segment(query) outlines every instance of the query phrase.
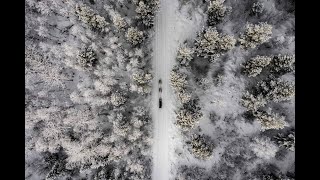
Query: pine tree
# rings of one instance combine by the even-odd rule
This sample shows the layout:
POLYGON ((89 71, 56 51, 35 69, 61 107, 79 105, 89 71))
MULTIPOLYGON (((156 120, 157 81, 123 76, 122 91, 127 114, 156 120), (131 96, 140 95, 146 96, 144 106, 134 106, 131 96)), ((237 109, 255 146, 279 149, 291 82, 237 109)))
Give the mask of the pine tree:
POLYGON ((139 94, 143 95, 151 93, 151 88, 152 90, 150 83, 153 78, 151 73, 150 75, 150 73, 139 69, 139 70, 133 72, 132 77, 132 79, 134 83, 132 84, 131 85, 130 89, 131 91, 135 91, 139 94))
POLYGON ((97 57, 96 54, 91 47, 87 47, 85 45, 79 53, 77 59, 78 64, 83 67, 86 68, 90 68, 94 67, 97 61, 97 57))
POLYGON ((224 18, 224 17, 230 13, 231 13, 232 9, 231 7, 227 7, 223 5, 224 0, 213 0, 209 2, 211 3, 210 4, 207 11, 208 16, 208 20, 207 21, 209 26, 213 26, 221 22, 224 18))
POLYGON ((170 83, 173 88, 176 91, 174 92, 178 92, 185 89, 187 84, 188 84, 187 79, 187 75, 179 72, 176 70, 172 70, 170 74, 170 83))
POLYGON ((188 66, 190 62, 193 58, 193 56, 194 50, 191 48, 189 48, 185 45, 187 44, 182 44, 184 45, 180 46, 177 54, 177 60, 180 64, 181 65, 188 66))
POLYGON ((191 100, 191 96, 192 96, 190 92, 187 92, 186 90, 182 90, 178 92, 177 91, 178 100, 179 98, 180 102, 184 104, 185 103, 189 102, 191 100))
POLYGON ((264 23, 261 22, 257 24, 252 24, 248 23, 246 26, 245 32, 241 34, 239 39, 237 40, 240 42, 240 46, 245 49, 254 48, 263 43, 268 41, 271 37, 272 33, 272 26, 264 22, 264 23))
POLYGON ((122 94, 124 93, 116 92, 111 94, 111 98, 110 100, 112 105, 117 106, 123 105, 127 100, 127 98, 122 94))
POLYGON ((295 55, 283 55, 279 54, 273 57, 270 66, 271 64, 271 72, 280 74, 281 75, 287 73, 294 72, 295 70, 295 55))
POLYGON ((262 13, 263 11, 264 6, 263 5, 261 2, 256 2, 254 3, 253 4, 251 10, 251 14, 256 15, 258 15, 262 13))
POLYGON ((125 35, 125 36, 128 42, 129 42, 133 45, 136 45, 142 43, 144 36, 144 35, 143 31, 139 31, 136 27, 132 27, 128 28, 128 29, 125 35))
POLYGON ((152 75, 150 73, 142 71, 141 69, 140 71, 136 71, 132 74, 132 78, 134 82, 140 85, 145 84, 151 82, 152 78, 152 75))
POLYGON ((118 14, 116 14, 112 17, 112 21, 115 27, 119 30, 124 30, 127 25, 127 23, 121 15, 117 13, 118 14))
POLYGON ((194 156, 201 159, 205 159, 209 158, 212 154, 213 150, 211 149, 213 149, 212 145, 210 145, 208 144, 203 136, 197 134, 193 134, 192 137, 191 142, 187 142, 189 143, 191 147, 191 151, 194 156))
POLYGON ((233 48, 235 45, 236 41, 233 36, 219 34, 216 28, 210 27, 207 28, 202 30, 202 32, 198 34, 198 35, 195 41, 195 51, 197 55, 198 56, 206 58, 210 58, 210 60, 213 60, 218 57, 222 55, 233 48))
POLYGON ((257 96, 255 96, 252 94, 251 94, 247 91, 245 95, 243 96, 241 100, 241 104, 246 108, 247 108, 248 111, 255 112, 261 107, 264 107, 267 103, 267 102, 263 96, 261 94, 257 96))
POLYGON ((285 121, 285 117, 283 116, 279 116, 279 114, 271 112, 271 110, 269 107, 268 111, 257 111, 253 114, 256 118, 256 119, 261 125, 261 131, 263 131, 271 129, 275 129, 277 130, 282 129, 290 125, 285 121))
POLYGON ((141 21, 144 25, 148 27, 152 27, 154 24, 154 22, 155 14, 159 7, 159 0, 138 0, 140 1, 135 1, 137 6, 135 12, 136 10, 137 15, 136 18, 141 21))
POLYGON ((271 57, 265 56, 255 56, 245 63, 244 68, 244 74, 245 72, 248 76, 249 77, 254 77, 260 74, 261 73, 263 68, 269 65, 272 59, 271 57))
POLYGON ((185 103, 183 105, 180 109, 176 114, 176 123, 181 129, 185 131, 189 130, 194 127, 199 120, 203 117, 203 113, 201 111, 201 107, 199 107, 198 102, 200 100, 196 99, 192 99, 185 103))
POLYGON ((75 8, 75 14, 78 16, 79 20, 88 25, 94 30, 98 30, 102 31, 104 28, 104 27, 108 25, 108 24, 105 19, 105 18, 95 13, 94 12, 94 11, 87 6, 83 4, 77 4, 75 8))
POLYGON ((257 87, 257 91, 258 91, 269 101, 279 102, 286 101, 290 100, 295 94, 295 85, 287 81, 285 81, 279 78, 274 78, 271 76, 270 78, 264 81, 262 81, 258 82, 257 87))

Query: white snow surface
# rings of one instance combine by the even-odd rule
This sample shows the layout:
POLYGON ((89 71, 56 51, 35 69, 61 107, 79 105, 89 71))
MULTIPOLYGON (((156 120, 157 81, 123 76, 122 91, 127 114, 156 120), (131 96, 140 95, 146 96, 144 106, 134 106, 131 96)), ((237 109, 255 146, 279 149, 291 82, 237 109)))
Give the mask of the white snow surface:
POLYGON ((203 21, 201 21, 202 17, 200 14, 193 14, 193 18, 188 18, 187 15, 182 15, 178 10, 178 0, 160 0, 160 8, 155 21, 155 37, 153 45, 154 46, 153 67, 155 71, 154 75, 153 90, 152 94, 153 108, 152 117, 154 121, 153 163, 152 180, 165 180, 172 179, 171 166, 173 162, 174 148, 174 138, 177 137, 177 130, 174 126, 174 110, 175 98, 172 90, 170 86, 170 72, 175 62, 176 53, 179 46, 186 39, 196 35, 196 33, 202 26, 203 21), (159 87, 158 80, 162 79, 162 92, 160 95, 158 89, 159 87), (160 109, 158 105, 160 96, 162 97, 163 107, 160 109))

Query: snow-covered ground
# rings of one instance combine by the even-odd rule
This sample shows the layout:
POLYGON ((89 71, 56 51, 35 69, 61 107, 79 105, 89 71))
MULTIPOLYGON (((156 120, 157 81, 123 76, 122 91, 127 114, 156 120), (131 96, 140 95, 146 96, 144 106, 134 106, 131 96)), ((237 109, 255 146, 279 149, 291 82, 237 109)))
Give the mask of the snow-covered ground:
POLYGON ((188 17, 181 15, 178 9, 178 0, 160 0, 160 9, 155 21, 154 57, 153 69, 155 69, 153 89, 153 119, 155 128, 154 131, 154 161, 152 179, 157 180, 164 180, 171 179, 169 175, 173 175, 170 171, 172 162, 173 164, 174 146, 175 140, 177 133, 174 124, 174 95, 170 87, 170 82, 169 78, 171 70, 175 60, 177 50, 180 44, 189 37, 195 35, 197 30, 201 27, 198 20, 201 16, 196 14, 194 18, 189 19, 188 17), (159 87, 158 80, 162 79, 162 92, 160 95, 158 89, 159 87), (163 107, 160 109, 158 105, 159 101, 159 97, 162 97, 163 107))

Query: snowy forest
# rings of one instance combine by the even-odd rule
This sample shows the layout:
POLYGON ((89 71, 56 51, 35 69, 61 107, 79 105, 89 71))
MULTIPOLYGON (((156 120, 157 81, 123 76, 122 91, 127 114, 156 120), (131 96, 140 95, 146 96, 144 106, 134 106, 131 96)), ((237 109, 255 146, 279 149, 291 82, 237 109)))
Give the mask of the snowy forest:
POLYGON ((93 180, 290 180, 295 180, 295 0, 93 0, 25 0, 25 179, 32 180, 88 179, 93 180))
POLYGON ((152 50, 149 45, 151 41, 153 21, 158 5, 158 1, 89 1, 55 0, 49 1, 27 0, 25 8, 26 13, 25 52, 25 69, 26 89, 25 106, 26 128, 25 132, 26 146, 26 174, 26 179, 131 179, 150 179, 152 158, 150 149, 152 138, 152 131, 149 102, 151 89, 150 82, 152 78, 150 61, 152 50))

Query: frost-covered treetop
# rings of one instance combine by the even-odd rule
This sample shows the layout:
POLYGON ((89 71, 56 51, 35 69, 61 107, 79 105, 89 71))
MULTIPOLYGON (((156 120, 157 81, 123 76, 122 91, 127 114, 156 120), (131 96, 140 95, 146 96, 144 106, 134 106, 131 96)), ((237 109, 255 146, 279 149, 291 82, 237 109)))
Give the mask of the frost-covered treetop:
POLYGON ((116 93, 112 93, 111 96, 111 104, 115 106, 119 106, 124 104, 127 100, 127 98, 120 92, 114 92, 116 93))
POLYGON ((193 58, 194 49, 192 48, 187 47, 186 44, 184 44, 180 46, 177 54, 177 59, 181 65, 187 65, 185 66, 189 65, 190 62, 193 58))
POLYGON ((279 55, 271 56, 256 56, 247 61, 244 65, 244 73, 248 75, 248 77, 254 77, 260 74, 265 67, 269 66, 270 72, 275 74, 276 75, 281 75, 295 71, 295 55, 287 55, 277 54, 279 55))
POLYGON ((84 46, 80 52, 79 52, 77 60, 78 60, 78 64, 83 67, 86 68, 90 68, 94 66, 96 61, 97 61, 96 53, 95 53, 91 47, 88 47, 84 46))
POLYGON ((253 115, 255 116, 257 121, 260 123, 261 127, 261 131, 263 131, 271 129, 275 129, 277 130, 282 129, 289 126, 289 124, 285 121, 285 117, 284 116, 280 116, 279 114, 271 112, 271 108, 269 108, 266 112, 264 111, 258 111, 253 115))
POLYGON ((257 24, 255 24, 247 23, 245 32, 244 33, 240 35, 240 37, 238 41, 240 42, 240 46, 245 49, 254 48, 263 43, 268 41, 271 37, 272 33, 272 26, 268 24, 265 22, 261 22, 257 24))
POLYGON ((75 10, 75 14, 78 16, 79 20, 88 25, 93 29, 97 30, 101 30, 102 31, 105 26, 109 24, 105 21, 105 18, 97 14, 91 9, 87 6, 83 4, 76 4, 75 10))
POLYGON ((137 7, 135 11, 137 14, 136 18, 141 21, 144 25, 148 27, 152 27, 154 23, 154 17, 156 12, 159 7, 159 0, 134 0, 136 1, 132 1, 137 5, 137 7))
POLYGON ((204 137, 200 135, 196 134, 194 134, 190 143, 191 147, 191 151, 195 157, 202 159, 206 159, 210 157, 212 155, 213 149, 212 145, 211 145, 206 142, 204 137))
POLYGON ((182 91, 177 92, 177 96, 180 101, 180 102, 184 104, 184 103, 188 103, 191 99, 191 93, 185 90, 180 90, 182 91))
POLYGON ((140 1, 138 4, 136 11, 140 16, 147 16, 149 12, 150 14, 151 10, 148 6, 147 8, 147 5, 142 1, 140 1))
POLYGON ((176 114, 176 123, 183 131, 187 131, 194 127, 199 121, 202 117, 203 115, 200 110, 195 111, 197 112, 192 112, 186 109, 180 109, 176 114))
POLYGON ((254 77, 260 74, 263 68, 269 65, 272 59, 271 57, 265 56, 255 56, 245 63, 244 68, 245 68, 244 71, 248 76, 249 77, 254 77))
POLYGON ((187 101, 189 102, 184 103, 182 107, 180 109, 176 114, 176 123, 183 131, 187 131, 194 127, 199 120, 203 117, 203 113, 201 111, 201 106, 200 108, 198 101, 200 100, 193 98, 195 99, 189 100, 187 101))
POLYGON ((211 0, 210 2, 209 0, 209 5, 208 9, 216 10, 221 9, 225 9, 225 6, 224 8, 223 3, 226 1, 224 0, 211 0))
POLYGON ((212 2, 211 0, 207 11, 208 15, 208 25, 211 26, 215 25, 223 20, 223 19, 227 14, 231 12, 232 8, 231 7, 227 7, 223 5, 224 1, 225 0, 213 0, 212 2))
POLYGON ((129 41, 132 45, 136 45, 141 43, 143 41, 143 37, 144 35, 143 31, 139 31, 138 28, 134 27, 130 27, 130 29, 129 27, 125 35, 127 39, 127 41, 129 41))
POLYGON ((274 56, 271 62, 272 68, 271 67, 271 72, 273 72, 283 74, 296 71, 295 70, 295 66, 294 68, 295 62, 295 55, 283 55, 279 54, 275 56, 274 56))
POLYGON ((119 30, 123 30, 126 26, 127 24, 123 17, 120 16, 120 14, 116 14, 112 17, 112 21, 115 27, 119 30))
POLYGON ((113 24, 116 28, 118 30, 124 30, 124 29, 127 25, 127 23, 125 19, 120 15, 118 11, 114 10, 110 5, 106 4, 105 6, 104 4, 104 8, 107 12, 111 18, 113 24))
POLYGON ((202 32, 198 34, 198 36, 195 41, 197 41, 195 43, 197 56, 214 59, 216 57, 218 57, 223 54, 232 49, 235 45, 236 41, 233 36, 229 35, 225 35, 219 34, 215 27, 209 27, 207 28, 202 30, 202 32))
POLYGON ((270 79, 265 81, 261 81, 257 84, 259 91, 263 94, 266 99, 271 101, 278 102, 290 100, 295 94, 295 88, 294 84, 284 80, 280 78, 275 78, 277 79, 270 79))
POLYGON ((170 83, 173 88, 176 92, 178 92, 184 89, 185 89, 186 85, 188 84, 187 79, 187 75, 174 70, 172 70, 170 74, 170 83))
POLYGON ((260 2, 257 2, 253 3, 251 10, 253 14, 257 14, 255 15, 262 13, 263 11, 263 7, 264 7, 262 3, 260 2))
POLYGON ((141 85, 141 84, 145 84, 150 82, 152 79, 152 74, 151 74, 147 72, 141 71, 137 71, 133 73, 132 76, 133 81, 141 85))
POLYGON ((241 100, 241 104, 249 111, 255 112, 256 111, 261 107, 264 107, 267 103, 266 99, 260 94, 257 96, 253 96, 255 95, 251 94, 247 91, 244 95, 241 100))

